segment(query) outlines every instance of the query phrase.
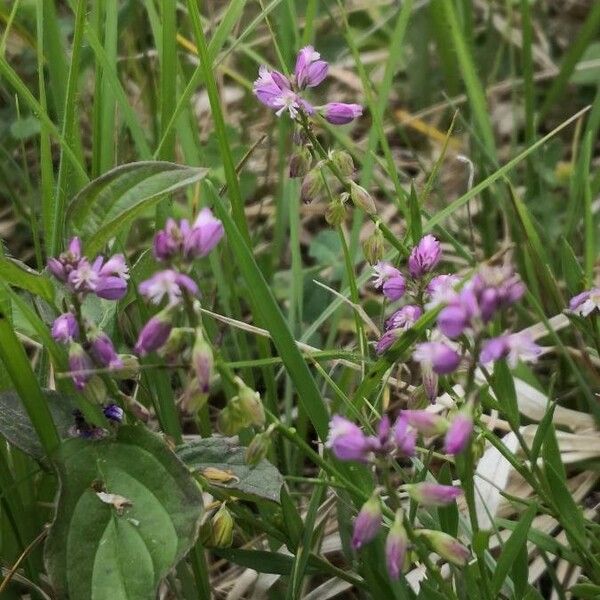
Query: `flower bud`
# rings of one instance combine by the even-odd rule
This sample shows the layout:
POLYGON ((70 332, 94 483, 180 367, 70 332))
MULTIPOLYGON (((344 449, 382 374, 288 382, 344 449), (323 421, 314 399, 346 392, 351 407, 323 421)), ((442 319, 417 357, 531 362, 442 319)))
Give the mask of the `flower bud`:
POLYGON ((324 187, 324 183, 323 176, 319 167, 317 166, 308 172, 304 177, 301 186, 301 191, 300 193, 302 202, 306 204, 311 202, 319 197, 324 187))
POLYGON ((383 292, 385 296, 389 301, 394 302, 400 299, 404 294, 406 290, 406 284, 404 276, 400 275, 393 276, 387 279, 383 284, 383 292))
POLYGON ((433 235, 429 234, 423 237, 413 249, 409 257, 408 262, 409 271, 412 277, 419 278, 425 274, 431 272, 440 261, 442 254, 441 246, 438 240, 433 235))
POLYGON ((358 426, 342 416, 334 415, 330 421, 328 437, 325 444, 326 447, 331 449, 333 453, 339 460, 346 461, 352 460, 356 461, 365 462, 372 449, 371 445, 367 437, 364 433, 358 426))
POLYGON ((453 348, 442 342, 426 342, 416 345, 413 355, 413 359, 423 365, 429 365, 436 374, 447 374, 452 372, 457 369, 460 363, 461 357, 453 348))
POLYGON ((213 364, 214 362, 212 349, 210 345, 205 339, 201 327, 196 329, 196 337, 192 352, 192 365, 195 372, 197 381, 200 391, 206 394, 209 391, 213 373, 213 364))
POLYGON ((431 545, 434 551, 443 558, 458 566, 465 566, 470 556, 470 551, 466 547, 453 537, 443 532, 425 529, 420 529, 415 532, 415 534, 426 539, 431 545))
POLYGON ((163 346, 167 340, 172 330, 172 316, 173 312, 171 308, 167 307, 151 318, 142 329, 140 333, 134 349, 138 355, 143 356, 157 350, 163 346))
POLYGON ((379 261, 380 261, 384 254, 384 238, 380 230, 376 227, 374 231, 363 243, 363 252, 365 257, 369 264, 374 265, 379 261))
POLYGON ((334 150, 329 153, 329 158, 336 168, 340 171, 342 175, 349 177, 354 173, 355 169, 354 163, 352 157, 348 152, 341 150, 334 150))
POLYGON ((350 197, 355 206, 365 211, 367 214, 372 215, 376 213, 376 208, 375 203, 371 195, 364 188, 352 181, 350 183, 350 197))
POLYGON ((421 482, 414 484, 407 484, 403 486, 412 499, 426 506, 431 506, 435 507, 447 505, 455 501, 455 499, 463 493, 461 488, 428 482, 421 482))
POLYGON ((103 406, 103 413, 106 418, 111 421, 117 423, 121 423, 123 419, 124 415, 123 409, 116 404, 112 403, 103 406))
POLYGON ((119 356, 116 352, 112 341, 104 332, 94 326, 88 333, 88 338, 90 342, 89 350, 96 363, 104 367, 115 369, 122 367, 122 362, 119 356))
POLYGON ((254 467, 266 457, 271 445, 271 434, 267 431, 256 434, 247 448, 245 454, 245 462, 250 466, 254 467))
POLYGON ((336 125, 340 125, 349 123, 356 118, 362 115, 363 109, 361 105, 355 104, 338 103, 334 102, 326 104, 323 108, 323 117, 330 123, 336 125))
POLYGON ((52 337, 57 341, 63 343, 68 343, 78 338, 79 334, 79 329, 77 321, 75 317, 72 313, 68 312, 61 315, 53 322, 52 329, 52 337))
POLYGON ((69 348, 69 353, 68 360, 73 382, 78 390, 82 390, 91 377, 92 373, 90 371, 94 368, 90 358, 83 348, 79 343, 72 342, 69 348))
POLYGON ((305 176, 310 170, 312 162, 312 157, 308 148, 302 147, 301 149, 293 154, 290 160, 289 167, 289 178, 300 178, 305 176))
POLYGON ((204 392, 198 382, 198 378, 194 377, 188 383, 184 389, 180 402, 183 410, 189 414, 195 414, 205 405, 208 399, 208 394, 204 392))
POLYGON ((132 379, 136 377, 139 372, 139 360, 135 355, 129 354, 118 354, 121 363, 121 367, 113 372, 113 376, 118 379, 132 379))
POLYGON ((239 403, 239 399, 235 397, 222 409, 218 417, 217 423, 219 431, 224 435, 229 436, 235 435, 249 424, 241 410, 239 403))
POLYGON ((393 432, 394 440, 399 451, 405 456, 411 457, 415 455, 416 440, 417 434, 416 430, 409 425, 407 418, 401 415, 396 421, 394 425, 393 432))
POLYGON ((366 544, 373 540, 376 536, 380 528, 382 519, 382 514, 380 500, 378 495, 374 494, 362 507, 354 522, 352 541, 352 546, 354 550, 358 550, 366 544))
POLYGON ((407 422, 424 436, 429 437, 444 433, 448 427, 448 423, 446 419, 435 413, 424 410, 401 410, 401 417, 405 418, 407 422))
POLYGON ((470 414, 465 411, 461 411, 453 418, 446 433, 444 443, 444 451, 449 454, 459 454, 466 448, 470 439, 473 429, 473 420, 470 414))
POLYGON ((386 565, 389 577, 393 580, 398 580, 401 573, 404 567, 406 560, 408 545, 408 538, 402 522, 402 514, 400 510, 396 514, 395 520, 389 531, 386 541, 385 548, 386 565))
POLYGON ((210 539, 208 544, 212 547, 219 548, 225 548, 231 546, 233 538, 234 521, 229 511, 223 503, 218 511, 213 517, 211 521, 211 532, 210 539))
POLYGON ((252 424, 261 427, 265 424, 265 415, 264 410, 259 393, 249 387, 237 376, 236 381, 239 389, 238 396, 240 408, 248 424, 252 424))
POLYGON ((326 222, 335 227, 339 226, 345 220, 346 214, 346 209, 343 200, 338 198, 334 198, 327 207, 325 214, 326 222))

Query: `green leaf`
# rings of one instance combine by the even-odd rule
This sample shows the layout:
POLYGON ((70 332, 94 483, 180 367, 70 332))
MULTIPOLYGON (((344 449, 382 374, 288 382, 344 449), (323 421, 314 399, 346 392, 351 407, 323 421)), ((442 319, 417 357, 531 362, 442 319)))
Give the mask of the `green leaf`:
POLYGON ((245 448, 238 445, 237 438, 209 437, 179 446, 176 450, 177 454, 190 470, 202 474, 207 468, 216 469, 230 475, 231 481, 224 477, 224 481, 216 482, 213 478, 209 478, 210 483, 230 492, 234 495, 251 499, 264 499, 279 502, 283 479, 277 468, 264 459, 254 467, 248 466, 245 462, 245 448))
POLYGON ((99 251, 104 244, 132 221, 137 215, 156 204, 163 196, 196 182, 205 177, 208 171, 204 168, 184 166, 166 162, 147 161, 127 164, 117 167, 91 182, 74 197, 67 210, 66 221, 71 225, 73 232, 79 234, 86 243, 86 252, 92 255, 99 251))
MULTIPOLYGON (((240 565, 244 567, 253 569, 261 573, 267 573, 285 575, 290 575, 294 563, 293 556, 274 552, 238 549, 213 549, 214 553, 230 562, 240 565)), ((315 572, 315 569, 309 567, 309 572, 315 572)))
POLYGON ((23 289, 50 302, 53 301, 55 291, 51 281, 45 276, 30 268, 22 262, 12 259, 4 257, 0 257, 0 280, 9 285, 23 289))
POLYGON ((505 360, 498 360, 494 367, 494 371, 491 382, 492 388, 502 411, 506 414, 507 418, 513 427, 518 427, 520 422, 519 411, 514 381, 512 374, 505 360))
POLYGON ((496 564, 492 582, 492 586, 495 597, 499 596, 499 594, 505 579, 514 562, 517 558, 521 550, 527 541, 527 536, 533 520, 537 512, 537 505, 532 504, 520 518, 518 524, 504 546, 496 564))
MULTIPOLYGON (((0 434, 5 437, 7 441, 26 453, 36 458, 43 458, 45 453, 38 436, 24 407, 17 393, 13 389, 0 393, 0 434)), ((74 423, 72 412, 76 405, 73 399, 59 393, 49 390, 42 390, 47 404, 58 432, 61 438, 67 438, 69 429, 74 423)))
POLYGON ((72 439, 63 443, 57 465, 61 486, 55 520, 51 527, 45 549, 45 558, 48 572, 57 596, 63 598, 93 598, 97 600, 150 600, 156 597, 157 584, 186 554, 196 539, 202 510, 202 494, 192 477, 160 437, 141 426, 122 426, 114 439, 94 440, 72 439), (108 494, 122 496, 129 505, 120 510, 96 494, 100 486, 108 494))
POLYGON ((571 587, 569 591, 573 597, 577 598, 586 599, 593 599, 597 600, 600 596, 600 586, 590 583, 581 583, 575 585, 571 587))

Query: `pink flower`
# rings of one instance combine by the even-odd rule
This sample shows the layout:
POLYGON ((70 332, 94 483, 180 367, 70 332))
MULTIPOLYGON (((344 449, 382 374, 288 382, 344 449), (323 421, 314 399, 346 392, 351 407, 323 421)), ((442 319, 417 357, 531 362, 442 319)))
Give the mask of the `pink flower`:
POLYGON ((76 339, 79 335, 79 329, 77 321, 75 317, 72 313, 68 312, 61 315, 53 322, 52 329, 52 337, 57 341, 63 343, 67 343, 76 339))
POLYGON ((505 358, 512 368, 516 367, 519 360, 534 362, 541 355, 542 350, 533 340, 529 334, 521 332, 509 335, 504 335, 484 341, 481 350, 479 358, 480 363, 487 364, 505 358))
POLYGON ((212 249, 219 243, 224 234, 224 230, 222 222, 214 216, 209 208, 205 208, 200 211, 197 217, 188 236, 184 241, 184 251, 186 255, 195 258, 203 257, 209 254, 212 249))
POLYGON ((169 305, 174 305, 179 303, 184 291, 193 296, 198 295, 198 288, 195 282, 188 276, 172 269, 167 269, 156 273, 150 278, 141 283, 138 288, 141 294, 157 305, 161 303, 164 297, 168 298, 169 305))
POLYGON ((402 276, 401 272, 390 263, 385 261, 379 261, 373 268, 373 286, 378 289, 382 287, 387 280, 393 277, 402 276))
POLYGON ((387 279, 383 285, 383 292, 386 298, 392 302, 399 300, 404 294, 406 289, 406 283, 404 278, 401 274, 393 276, 387 279))
POLYGON ((328 63, 320 59, 320 54, 314 50, 313 46, 306 46, 298 52, 295 68, 295 80, 298 88, 302 89, 306 87, 314 87, 320 84, 326 78, 328 70, 328 63))
POLYGON ((336 125, 348 124, 349 123, 356 118, 362 115, 363 109, 362 105, 333 102, 325 105, 321 110, 324 117, 329 123, 336 125))
POLYGON ((465 566, 470 556, 469 550, 457 540, 451 536, 441 531, 424 529, 420 529, 415 532, 418 536, 426 539, 431 545, 434 551, 443 558, 458 566, 465 566))
POLYGON ((334 455, 339 459, 345 461, 355 460, 356 461, 364 462, 372 449, 371 442, 361 429, 356 425, 350 421, 338 415, 334 415, 330 422, 328 437, 325 446, 331 449, 334 455))
POLYGON ((593 311, 600 311, 600 288, 594 288, 577 295, 570 300, 569 309, 575 313, 583 317, 588 317, 593 311))
POLYGON ((417 432, 414 428, 409 425, 408 419, 404 416, 400 415, 394 425, 393 432, 394 440, 399 451, 405 456, 409 457, 414 456, 416 444, 417 432))
POLYGON ((442 254, 441 246, 438 240, 433 235, 429 234, 421 239, 411 252, 408 261, 409 271, 412 277, 419 278, 433 270, 440 261, 442 254))
POLYGON ((253 91, 257 97, 262 103, 276 111, 277 117, 287 110, 291 118, 295 119, 300 111, 303 111, 310 115, 313 111, 312 107, 306 102, 295 92, 291 88, 289 80, 282 74, 277 71, 269 71, 266 66, 261 66, 259 70, 259 77, 254 83, 253 91))
POLYGON ((71 372, 71 377, 77 389, 82 390, 91 376, 90 370, 93 369, 93 365, 88 355, 80 344, 73 342, 69 348, 69 354, 68 358, 69 368, 71 372))
POLYGON ((390 529, 386 539, 385 550, 386 566, 390 579, 394 580, 398 580, 403 569, 406 558, 408 547, 408 538, 402 523, 401 513, 397 513, 395 520, 390 529))
POLYGON ((123 367, 123 362, 116 352, 113 344, 110 338, 105 333, 98 329, 94 328, 88 334, 90 342, 90 353, 97 363, 105 367, 116 369, 123 367))
POLYGON ((358 550, 366 544, 373 540, 376 536, 380 528, 382 519, 382 514, 379 496, 373 495, 362 507, 354 523, 352 539, 352 546, 354 550, 358 550))
POLYGON ((443 433, 447 430, 448 426, 447 420, 438 414, 425 410, 402 410, 400 414, 401 418, 405 419, 408 424, 413 427, 426 437, 429 437, 443 433))
POLYGON ((430 309, 442 304, 450 303, 457 295, 455 288, 460 280, 458 276, 450 274, 442 274, 432 278, 427 287, 427 292, 430 298, 426 308, 430 309))
POLYGON ((431 366, 434 372, 438 374, 447 374, 456 370, 460 362, 460 355, 453 349, 443 342, 426 342, 417 345, 413 354, 413 359, 419 363, 431 366))
POLYGON ((423 505, 437 507, 447 505, 455 501, 458 496, 462 495, 462 489, 454 486, 450 486, 429 482, 423 482, 414 484, 407 484, 403 486, 411 498, 423 505))
POLYGON ((414 324, 422 315, 422 309, 416 305, 406 305, 395 312, 388 320, 386 324, 386 329, 398 329, 405 331, 414 325, 414 324))
POLYGON ((459 412, 452 420, 445 436, 444 443, 444 452, 455 455, 461 453, 467 446, 473 430, 473 420, 470 414, 463 412, 459 412))

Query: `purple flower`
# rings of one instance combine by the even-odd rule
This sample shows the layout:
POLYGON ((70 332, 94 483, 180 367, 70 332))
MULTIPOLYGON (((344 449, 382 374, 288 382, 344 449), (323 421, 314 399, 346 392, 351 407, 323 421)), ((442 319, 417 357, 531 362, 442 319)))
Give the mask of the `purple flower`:
POLYGON ((388 535, 386 539, 385 550, 386 566, 389 577, 393 580, 398 580, 404 566, 406 560, 408 545, 408 538, 402 523, 402 516, 400 510, 396 515, 394 522, 390 528, 388 535))
POLYGON ((468 306, 460 302, 460 295, 456 301, 442 309, 438 316, 437 321, 438 327, 443 334, 450 338, 454 338, 458 337, 469 327, 472 316, 468 306))
POLYGON ((471 415, 465 412, 460 412, 452 419, 444 440, 444 451, 449 454, 459 454, 466 448, 473 430, 473 421, 471 415))
POLYGON ((86 259, 82 257, 77 264, 69 273, 67 280, 68 285, 72 291, 80 293, 86 293, 95 291, 99 278, 98 269, 86 259))
POLYGON ((442 254, 441 246, 438 240, 433 235, 429 234, 421 239, 411 252, 408 261, 409 271, 412 277, 419 278, 433 270, 440 261, 442 254))
POLYGON ((402 331, 398 329, 392 329, 387 331, 386 331, 378 341, 376 345, 376 353, 379 355, 385 352, 398 338, 402 333, 402 331))
POLYGON ((497 310, 504 308, 518 301, 525 294, 525 287, 520 278, 511 268, 506 266, 498 267, 483 266, 479 271, 465 287, 464 292, 472 294, 475 299, 479 315, 484 322, 488 322, 497 310))
POLYGON ((348 124, 349 123, 356 118, 362 115, 363 109, 362 105, 333 102, 327 104, 321 109, 324 117, 329 123, 336 125, 348 124))
POLYGON ((164 345, 168 338, 172 328, 171 315, 171 311, 167 308, 151 318, 142 329, 140 333, 134 349, 137 354, 144 356, 149 353, 157 350, 164 345))
POLYGON ((71 240, 66 251, 60 254, 59 258, 49 258, 47 265, 52 274, 58 279, 64 283, 68 282, 68 278, 71 271, 77 267, 82 257, 81 250, 81 243, 78 237, 71 238, 71 240))
POLYGON ((529 334, 521 332, 509 335, 504 335, 484 341, 481 350, 479 357, 480 364, 488 364, 506 357, 509 366, 515 368, 519 360, 534 362, 538 358, 542 350, 533 340, 529 334))
POLYGON ((172 269, 167 269, 156 273, 150 278, 139 285, 139 292, 155 304, 160 304, 165 296, 167 297, 170 305, 178 304, 181 299, 183 291, 187 291, 190 295, 194 296, 198 294, 198 288, 195 282, 188 276, 172 269))
POLYGON ((430 365, 434 372, 438 374, 447 374, 453 372, 459 366, 460 360, 460 355, 452 348, 442 342, 426 342, 417 345, 413 354, 413 359, 422 364, 430 365))
POLYGON ((396 277, 402 277, 401 272, 390 263, 385 261, 379 261, 373 268, 373 275, 372 275, 374 287, 378 289, 382 287, 389 278, 396 277))
POLYGON ((301 89, 308 87, 314 87, 320 84, 326 78, 328 70, 328 63, 320 59, 320 54, 314 50, 313 46, 306 46, 298 52, 294 73, 297 86, 301 89))
POLYGON ((125 280, 129 279, 129 271, 123 254, 115 254, 104 263, 103 258, 99 257, 94 264, 98 271, 99 277, 108 277, 113 276, 125 280))
POLYGON ((458 276, 450 274, 442 274, 432 278, 427 287, 427 292, 430 298, 426 308, 430 309, 441 304, 445 304, 451 302, 457 295, 455 288, 460 280, 458 276))
POLYGON ((376 536, 381 526, 382 516, 380 501, 377 495, 373 495, 362 507, 354 523, 352 539, 352 546, 354 550, 358 550, 366 544, 373 540, 376 536))
POLYGON ((184 255, 194 258, 205 257, 216 246, 223 236, 224 230, 222 222, 214 216, 209 208, 205 208, 200 211, 188 236, 184 239, 184 255))
POLYGON ((199 388, 202 393, 208 393, 212 379, 214 359, 212 349, 205 339, 201 328, 198 328, 192 352, 192 365, 194 369, 199 388))
POLYGON ((266 66, 259 67, 259 77, 254 83, 253 90, 259 101, 275 111, 277 116, 281 116, 281 114, 287 110, 291 118, 295 119, 300 111, 304 111, 308 114, 312 114, 313 110, 312 106, 306 102, 295 92, 291 88, 289 80, 282 74, 277 71, 269 71, 266 66))
POLYGON ((410 426, 407 418, 401 415, 397 419, 394 425, 393 432, 394 440, 399 451, 405 456, 409 457, 414 456, 416 444, 417 432, 414 428, 410 426))
POLYGON ((571 299, 569 305, 569 309, 575 313, 583 317, 588 317, 593 311, 600 311, 600 288, 593 288, 593 289, 580 293, 571 299))
POLYGON ((61 315, 53 322, 52 329, 52 337, 57 341, 63 343, 68 343, 76 339, 79 335, 79 329, 77 321, 75 317, 72 313, 68 312, 61 315))
POLYGON ((399 300, 404 294, 406 289, 406 285, 404 277, 400 274, 389 278, 384 282, 383 287, 383 292, 387 299, 393 302, 399 300))
POLYGON ((446 431, 448 427, 448 422, 444 418, 437 414, 426 410, 402 410, 400 414, 400 418, 405 419, 408 424, 427 437, 437 435, 446 431))
POLYGON ((83 389, 90 378, 93 367, 92 361, 80 344, 72 342, 69 348, 69 354, 68 359, 71 376, 76 388, 79 390, 83 389))
POLYGON ((406 305, 394 313, 388 320, 386 324, 386 329, 398 329, 405 331, 414 325, 414 323, 422 316, 422 309, 416 305, 406 305))
POLYGON ((118 300, 124 297, 127 291, 127 283, 125 279, 115 276, 106 276, 98 278, 94 291, 98 297, 109 300, 118 300))
POLYGON ((113 369, 117 369, 123 367, 123 362, 116 352, 113 344, 109 337, 102 331, 94 327, 88 334, 90 345, 89 350, 91 355, 98 364, 113 369))
POLYGON ((330 422, 328 437, 325 446, 331 449, 334 455, 339 459, 344 461, 348 461, 352 460, 364 462, 372 449, 371 442, 360 428, 350 421, 338 415, 334 415, 330 422))
POLYGON ((407 484, 403 486, 411 498, 423 505, 437 507, 447 505, 455 501, 458 496, 462 495, 462 489, 458 487, 444 485, 428 482, 422 482, 414 484, 407 484))
POLYGON ((451 536, 441 531, 424 529, 420 529, 415 532, 418 536, 425 538, 431 545, 434 551, 443 558, 458 566, 465 566, 470 556, 469 550, 457 540, 451 536))
POLYGON ((105 417, 109 420, 117 423, 121 423, 123 419, 124 413, 123 409, 116 404, 110 403, 103 407, 103 413, 105 417))

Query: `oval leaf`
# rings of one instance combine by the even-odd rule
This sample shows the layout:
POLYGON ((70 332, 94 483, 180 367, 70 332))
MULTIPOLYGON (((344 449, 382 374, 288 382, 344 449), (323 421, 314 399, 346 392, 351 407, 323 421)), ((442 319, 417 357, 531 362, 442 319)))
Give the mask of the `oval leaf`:
POLYGON ((61 484, 56 516, 51 528, 45 549, 46 566, 57 596, 61 598, 93 598, 97 600, 150 600, 155 598, 158 583, 187 552, 196 540, 202 509, 201 491, 189 473, 159 436, 150 432, 144 426, 122 426, 114 439, 96 440, 71 439, 63 443, 57 468, 61 484))
POLYGON ((275 466, 263 459, 254 467, 248 466, 245 462, 245 448, 238 445, 236 438, 211 437, 198 440, 178 447, 176 451, 178 456, 191 470, 204 476, 211 484, 230 491, 235 495, 252 499, 267 499, 275 502, 279 502, 283 478, 275 466))
POLYGON ((86 251, 91 255, 98 252, 105 243, 143 211, 157 203, 164 195, 196 182, 206 176, 208 170, 204 168, 185 166, 167 162, 146 161, 127 164, 115 168, 88 184, 72 200, 67 211, 66 222, 71 225, 73 232, 81 236, 87 242, 86 251))

